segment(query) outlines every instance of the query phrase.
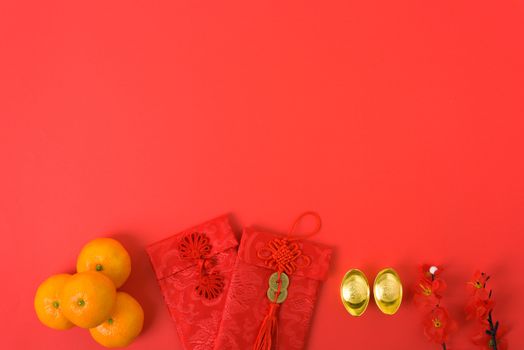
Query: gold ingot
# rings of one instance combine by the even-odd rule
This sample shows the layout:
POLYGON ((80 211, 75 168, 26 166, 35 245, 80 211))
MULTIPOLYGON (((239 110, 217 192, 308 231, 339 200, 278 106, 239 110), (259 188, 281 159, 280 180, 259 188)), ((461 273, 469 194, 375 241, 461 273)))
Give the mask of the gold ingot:
POLYGON ((368 281, 364 273, 357 269, 350 269, 345 275, 342 280, 340 288, 340 294, 342 303, 349 314, 353 316, 361 316, 365 311, 368 305, 370 297, 370 290, 368 281))
POLYGON ((375 278, 373 290, 375 301, 378 307, 384 314, 391 315, 395 314, 401 305, 403 292, 402 284, 399 276, 395 270, 391 268, 387 268, 380 271, 375 278))

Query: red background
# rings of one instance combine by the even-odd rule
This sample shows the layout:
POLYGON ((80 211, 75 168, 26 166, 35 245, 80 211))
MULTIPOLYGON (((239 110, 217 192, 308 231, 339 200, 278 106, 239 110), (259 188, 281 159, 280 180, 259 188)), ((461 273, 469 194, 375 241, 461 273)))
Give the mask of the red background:
POLYGON ((256 225, 284 231, 301 210, 316 209, 324 219, 323 232, 313 239, 336 248, 330 276, 322 288, 309 341, 309 349, 437 349, 425 341, 409 291, 419 262, 445 263, 450 286, 447 301, 461 326, 452 343, 455 349, 471 349, 461 306, 465 300, 464 283, 477 267, 489 271, 498 301, 494 315, 510 328, 509 339, 512 349, 523 348, 524 269, 519 235, 523 233, 524 186, 523 139, 524 92, 524 14, 522 1, 188 1, 34 1, 3 1, 0 5, 0 115, 1 197, 0 201, 1 347, 7 349, 99 349, 84 330, 53 331, 38 324, 31 301, 38 284, 50 274, 71 270, 82 244, 107 232, 122 240, 133 256, 133 274, 124 289, 137 297, 146 310, 145 332, 129 349, 181 349, 143 248, 146 244, 225 212, 231 213, 238 233, 243 225, 256 225), (398 269, 408 290, 405 302, 395 317, 384 317, 372 303, 362 319, 350 318, 339 301, 339 280, 350 267, 363 268, 370 280, 385 265, 398 269))

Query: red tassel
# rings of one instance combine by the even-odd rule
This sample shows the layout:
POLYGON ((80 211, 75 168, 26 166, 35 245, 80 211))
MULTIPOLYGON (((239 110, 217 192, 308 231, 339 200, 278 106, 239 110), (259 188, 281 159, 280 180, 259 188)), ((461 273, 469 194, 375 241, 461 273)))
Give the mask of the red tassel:
POLYGON ((268 313, 265 317, 262 323, 257 337, 254 345, 252 350, 272 350, 273 340, 276 339, 276 335, 278 330, 277 321, 277 312, 280 305, 276 303, 271 301, 268 313))

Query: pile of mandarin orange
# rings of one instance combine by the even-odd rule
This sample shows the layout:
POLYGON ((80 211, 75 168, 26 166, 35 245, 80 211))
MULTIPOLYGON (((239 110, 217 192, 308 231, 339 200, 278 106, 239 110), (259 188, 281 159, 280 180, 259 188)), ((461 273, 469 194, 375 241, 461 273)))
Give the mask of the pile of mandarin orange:
POLYGON ((99 238, 91 241, 83 247, 77 259, 76 274, 57 274, 50 277, 40 284, 35 296, 34 305, 37 316, 44 325, 54 329, 65 330, 75 326, 88 329, 94 340, 104 346, 110 348, 127 346, 139 335, 143 327, 144 315, 142 307, 133 297, 126 293, 117 291, 129 277, 131 270, 131 259, 125 248, 116 240, 109 238, 99 238))

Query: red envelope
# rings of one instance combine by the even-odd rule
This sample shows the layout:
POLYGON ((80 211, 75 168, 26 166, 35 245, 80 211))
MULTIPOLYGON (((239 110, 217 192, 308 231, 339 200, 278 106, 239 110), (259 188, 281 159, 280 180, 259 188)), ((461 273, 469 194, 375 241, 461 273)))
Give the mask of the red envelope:
POLYGON ((168 238, 150 245, 147 250, 165 302, 175 323, 180 340, 186 350, 208 350, 213 349, 224 307, 233 268, 236 258, 237 241, 230 226, 227 216, 222 216, 188 229, 168 238))
MULTIPOLYGON (((265 261, 260 258, 258 252, 273 239, 283 237, 269 233, 247 228, 243 233, 226 302, 218 336, 215 345, 216 350, 232 349, 251 350, 259 333, 262 323, 268 312, 270 302, 267 296, 268 288, 268 279, 276 271, 267 265, 265 261)), ((299 268, 289 276, 289 285, 287 289, 287 299, 280 304, 277 316, 278 329, 272 349, 289 350, 304 349, 319 286, 327 274, 332 250, 307 241, 296 241, 303 255, 310 259, 310 263, 307 267, 299 268)))

